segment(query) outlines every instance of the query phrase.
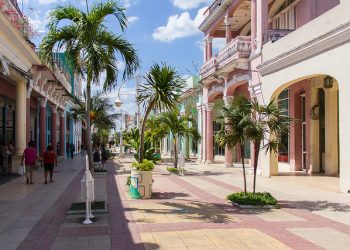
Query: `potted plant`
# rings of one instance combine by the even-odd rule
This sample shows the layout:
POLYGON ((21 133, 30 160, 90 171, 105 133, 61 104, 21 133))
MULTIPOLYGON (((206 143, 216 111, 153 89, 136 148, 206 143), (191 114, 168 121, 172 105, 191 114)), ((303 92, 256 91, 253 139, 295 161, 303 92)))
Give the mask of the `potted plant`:
POLYGON ((133 187, 137 189, 142 198, 151 198, 152 194, 152 171, 154 168, 154 163, 151 161, 144 159, 143 162, 134 161, 132 164, 131 177, 131 183, 130 183, 133 187))

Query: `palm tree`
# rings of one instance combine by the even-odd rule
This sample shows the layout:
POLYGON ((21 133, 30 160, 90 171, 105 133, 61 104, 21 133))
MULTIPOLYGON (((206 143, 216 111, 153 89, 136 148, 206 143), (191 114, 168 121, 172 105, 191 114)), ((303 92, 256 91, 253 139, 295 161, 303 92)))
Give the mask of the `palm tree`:
POLYGON ((244 187, 244 192, 247 192, 245 163, 244 161, 245 155, 245 146, 247 138, 244 133, 246 127, 249 123, 251 118, 251 101, 243 96, 235 96, 229 103, 227 106, 222 106, 222 116, 219 120, 222 125, 220 130, 217 134, 215 138, 219 145, 223 146, 227 145, 230 149, 232 149, 237 146, 240 150, 241 154, 241 160, 243 169, 244 187))
MULTIPOLYGON (((91 123, 91 127, 99 129, 104 129, 108 130, 115 129, 115 120, 120 118, 121 114, 117 113, 113 113, 114 111, 114 105, 110 101, 104 94, 105 93, 101 91, 96 93, 91 97, 90 102, 90 115, 89 115, 91 123)), ((86 122, 87 118, 86 117, 86 100, 81 100, 78 98, 73 96, 73 103, 75 104, 72 110, 72 114, 74 119, 86 122)))
POLYGON ((156 63, 151 67, 149 72, 146 74, 145 79, 146 83, 142 84, 139 89, 139 94, 137 97, 137 102, 139 105, 143 103, 145 108, 145 112, 142 124, 140 135, 139 162, 142 163, 144 156, 144 135, 146 127, 147 122, 146 122, 149 115, 153 109, 162 110, 170 110, 175 109, 178 102, 178 98, 180 97, 184 82, 180 77, 175 69, 169 66, 165 62, 161 65, 156 63))
POLYGON ((87 127, 86 140, 90 166, 92 166, 91 128, 90 113, 90 108, 91 84, 99 84, 102 74, 105 73, 105 80, 102 87, 106 90, 110 90, 116 82, 118 69, 117 66, 117 54, 125 63, 125 69, 123 73, 123 79, 130 78, 139 66, 139 60, 135 50, 132 45, 122 37, 115 34, 105 26, 105 21, 106 17, 111 15, 117 18, 117 22, 123 32, 127 25, 127 19, 125 15, 124 9, 120 7, 118 3, 113 0, 110 0, 104 3, 97 3, 93 5, 90 11, 85 12, 71 5, 60 6, 50 12, 48 25, 49 29, 40 46, 40 57, 44 63, 53 65, 53 59, 54 49, 58 51, 64 49, 69 62, 76 73, 81 74, 86 80, 86 125, 87 127))
POLYGON ((258 163, 258 157, 261 149, 265 149, 267 153, 269 151, 276 154, 280 145, 280 140, 283 134, 288 133, 290 128, 291 118, 284 115, 284 110, 280 109, 276 101, 272 100, 269 104, 265 105, 261 105, 255 101, 252 101, 251 108, 252 106, 252 114, 250 118, 245 127, 244 132, 245 136, 253 143, 254 153, 254 161, 253 163, 254 171, 253 192, 255 193, 256 189, 256 174, 258 163), (261 144, 266 141, 266 144, 262 145, 261 144))
POLYGON ((145 138, 146 138, 150 141, 151 145, 151 147, 159 147, 159 144, 162 138, 164 138, 167 134, 167 130, 165 126, 161 122, 159 118, 153 115, 149 117, 146 123, 145 138))
POLYGON ((181 137, 187 138, 191 137, 196 141, 200 139, 200 136, 196 127, 189 127, 189 121, 191 121, 191 119, 187 116, 179 116, 179 112, 176 108, 175 110, 163 113, 162 113, 160 118, 161 122, 165 125, 168 131, 171 132, 173 138, 174 156, 174 167, 177 168, 178 157, 177 152, 177 143, 178 139, 183 138, 181 137))

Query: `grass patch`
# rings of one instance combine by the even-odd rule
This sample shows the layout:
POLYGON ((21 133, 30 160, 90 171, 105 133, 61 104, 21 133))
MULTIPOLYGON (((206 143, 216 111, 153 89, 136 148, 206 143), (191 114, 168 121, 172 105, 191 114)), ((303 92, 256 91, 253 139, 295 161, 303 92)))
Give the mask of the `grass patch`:
POLYGON ((260 193, 261 192, 255 193, 250 192, 244 193, 245 192, 240 192, 238 193, 234 193, 227 196, 227 199, 231 201, 240 205, 262 206, 260 207, 268 205, 278 207, 278 202, 270 193, 266 192, 260 193))
POLYGON ((168 167, 167 170, 168 171, 172 173, 179 173, 178 169, 173 167, 168 167))

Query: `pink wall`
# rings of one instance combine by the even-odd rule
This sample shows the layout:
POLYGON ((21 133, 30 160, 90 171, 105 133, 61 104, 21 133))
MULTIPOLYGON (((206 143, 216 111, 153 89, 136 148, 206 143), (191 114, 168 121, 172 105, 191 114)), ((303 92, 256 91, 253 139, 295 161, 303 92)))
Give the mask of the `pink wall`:
POLYGON ((296 6, 296 12, 297 17, 296 22, 297 28, 298 28, 302 26, 315 18, 319 16, 338 5, 340 2, 340 0, 301 0, 296 6))

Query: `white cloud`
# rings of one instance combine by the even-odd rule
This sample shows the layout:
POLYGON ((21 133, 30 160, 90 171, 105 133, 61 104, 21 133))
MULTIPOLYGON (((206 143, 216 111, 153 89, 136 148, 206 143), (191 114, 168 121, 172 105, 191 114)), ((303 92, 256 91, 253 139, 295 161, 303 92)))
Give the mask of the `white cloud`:
POLYGON ((38 3, 43 5, 50 4, 57 2, 57 0, 38 0, 38 3))
POLYGON ((134 5, 136 5, 138 2, 138 0, 124 0, 123 3, 124 1, 124 5, 123 6, 127 9, 134 5))
POLYGON ((44 33, 45 33, 46 26, 48 21, 48 16, 50 12, 50 10, 49 10, 45 12, 43 16, 41 12, 34 12, 34 14, 33 15, 28 17, 30 23, 33 27, 36 32, 40 35, 44 33))
POLYGON ((136 22, 136 20, 137 22, 139 18, 136 16, 131 16, 127 18, 127 19, 129 26, 136 22))
POLYGON ((174 15, 169 17, 166 26, 161 26, 155 29, 153 33, 153 38, 160 41, 165 42, 171 42, 176 39, 191 36, 199 33, 198 26, 202 23, 203 19, 203 14, 208 7, 205 7, 198 10, 197 16, 193 19, 191 19, 189 12, 184 12, 180 15, 174 15))
POLYGON ((208 4, 214 1, 212 0, 172 0, 173 5, 181 9, 185 10, 189 9, 196 8, 203 4, 208 4))

